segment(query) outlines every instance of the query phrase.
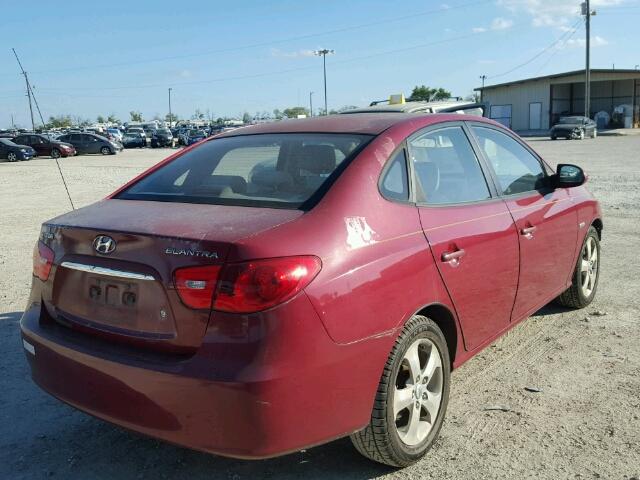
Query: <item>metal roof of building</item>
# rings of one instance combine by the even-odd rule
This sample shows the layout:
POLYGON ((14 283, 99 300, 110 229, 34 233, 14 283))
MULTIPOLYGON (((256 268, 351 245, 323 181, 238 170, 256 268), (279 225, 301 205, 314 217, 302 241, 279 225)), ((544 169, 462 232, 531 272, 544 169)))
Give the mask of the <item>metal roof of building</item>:
MULTIPOLYGON (((484 90, 514 85, 541 80, 560 78, 582 74, 586 71, 582 69, 573 71, 554 74, 544 76, 534 77, 508 82, 491 85, 485 85, 484 90)), ((636 69, 590 69, 591 73, 636 73, 640 79, 640 70, 636 69)), ((482 86, 474 89, 476 91, 482 91, 482 86)))

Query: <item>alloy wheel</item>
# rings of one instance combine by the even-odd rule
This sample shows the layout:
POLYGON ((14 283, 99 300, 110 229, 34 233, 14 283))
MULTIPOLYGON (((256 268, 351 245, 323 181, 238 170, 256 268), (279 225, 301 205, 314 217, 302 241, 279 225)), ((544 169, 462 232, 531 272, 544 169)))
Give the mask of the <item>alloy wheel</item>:
POLYGON ((588 298, 592 293, 596 285, 599 267, 598 262, 598 251, 595 239, 592 236, 588 237, 581 254, 581 287, 584 297, 588 298))
POLYGON ((7 158, 9 162, 13 162, 17 161, 17 156, 14 152, 10 152, 7 157, 7 158))
POLYGON ((418 445, 425 440, 435 424, 441 406, 443 387, 442 357, 437 347, 431 340, 424 338, 420 338, 415 340, 407 350, 404 356, 396 378, 393 400, 393 412, 396 430, 401 441, 407 445, 412 446, 418 445))

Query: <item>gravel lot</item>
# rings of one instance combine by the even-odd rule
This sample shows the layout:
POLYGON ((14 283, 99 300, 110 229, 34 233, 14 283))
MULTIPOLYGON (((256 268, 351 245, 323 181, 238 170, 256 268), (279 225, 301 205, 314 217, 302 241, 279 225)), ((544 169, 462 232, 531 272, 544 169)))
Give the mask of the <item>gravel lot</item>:
MULTIPOLYGON (((0 420, 0 479, 62 478, 66 479, 211 478, 404 478, 542 478, 546 479, 575 478, 629 479, 640 476, 640 274, 640 137, 601 137, 595 140, 554 142, 531 138, 530 143, 552 164, 564 162, 581 164, 590 175, 590 187, 602 203, 605 217, 602 250, 602 272, 596 301, 584 311, 563 311, 550 306, 535 314, 454 373, 447 421, 433 450, 423 462, 399 472, 368 462, 357 454, 347 439, 268 461, 246 462, 197 453, 130 433, 70 409, 33 386, 20 342, 18 322, 29 293, 32 248, 42 222, 70 209, 55 163, 47 158, 14 164, 0 163, 0 197, 2 229, 0 233, 0 420), (489 404, 507 406, 509 411, 484 411, 489 404), (524 387, 540 387, 540 393, 527 392, 524 387)), ((75 204, 81 206, 96 201, 136 174, 169 154, 169 150, 134 150, 113 157, 87 156, 60 160, 75 204)))

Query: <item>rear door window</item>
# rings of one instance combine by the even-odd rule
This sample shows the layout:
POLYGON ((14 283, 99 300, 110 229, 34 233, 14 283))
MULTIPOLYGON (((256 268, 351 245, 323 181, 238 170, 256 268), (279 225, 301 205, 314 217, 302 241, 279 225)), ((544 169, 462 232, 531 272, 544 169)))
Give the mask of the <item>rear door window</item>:
POLYGON ((211 140, 188 152, 145 177, 121 193, 117 198, 128 199, 179 202, 266 206, 285 208, 299 208, 317 194, 321 194, 324 187, 329 184, 372 137, 368 135, 304 133, 245 135, 211 140))
POLYGON ((462 127, 456 126, 428 132, 413 138, 409 142, 409 150, 416 182, 416 200, 420 202, 434 205, 480 201, 491 197, 487 183, 478 160, 470 143, 462 127))

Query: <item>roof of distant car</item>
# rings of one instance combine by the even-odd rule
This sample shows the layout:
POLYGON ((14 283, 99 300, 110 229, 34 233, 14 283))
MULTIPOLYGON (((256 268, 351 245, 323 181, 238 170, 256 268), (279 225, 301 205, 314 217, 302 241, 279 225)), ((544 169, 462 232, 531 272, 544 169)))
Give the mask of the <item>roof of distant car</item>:
MULTIPOLYGON (((387 113, 358 113, 347 115, 333 115, 299 119, 284 120, 237 128, 232 131, 221 133, 215 137, 273 133, 296 133, 301 132, 330 133, 355 133, 377 135, 398 123, 414 121, 420 114, 412 113, 399 113, 391 115, 387 113)), ((483 120, 480 117, 446 113, 448 114, 422 114, 430 118, 432 124, 444 121, 458 121, 466 119, 483 120)))

